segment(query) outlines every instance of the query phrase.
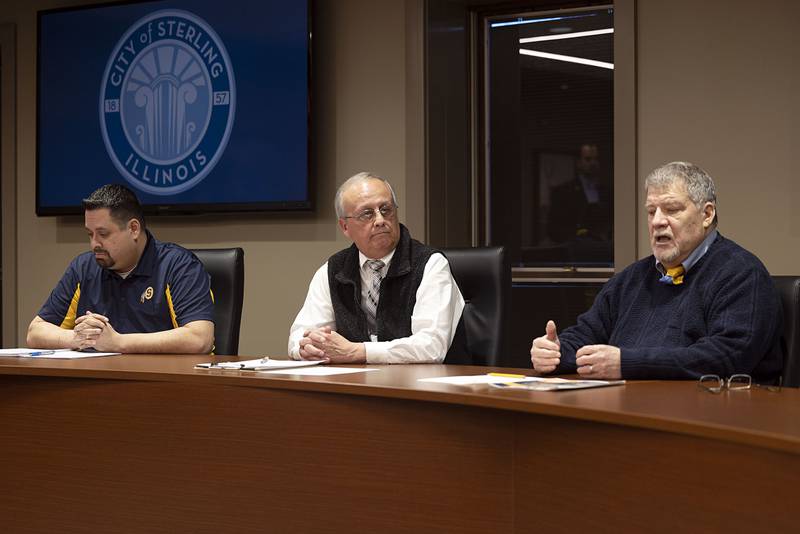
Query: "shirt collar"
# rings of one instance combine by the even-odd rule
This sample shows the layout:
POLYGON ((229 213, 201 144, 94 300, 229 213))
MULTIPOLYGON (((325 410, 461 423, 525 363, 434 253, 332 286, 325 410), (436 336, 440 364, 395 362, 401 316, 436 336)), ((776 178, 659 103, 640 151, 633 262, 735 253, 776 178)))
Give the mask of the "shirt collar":
POLYGON ((137 265, 131 275, 132 276, 138 275, 149 276, 154 272, 156 256, 155 247, 155 239, 149 230, 145 230, 147 239, 147 243, 137 265))
MULTIPOLYGON (((379 259, 384 262, 384 270, 388 266, 392 259, 394 254, 395 254, 396 248, 389 253, 385 256, 379 259)), ((364 270, 365 268, 366 262, 372 259, 365 256, 359 249, 359 264, 361 269, 364 270)))
MULTIPOLYGON (((698 247, 696 247, 688 257, 682 262, 685 272, 688 272, 707 252, 709 248, 716 238, 718 234, 718 232, 715 227, 701 243, 698 247)), ((662 264, 656 259, 656 268, 662 275, 666 274, 666 270, 662 264)))

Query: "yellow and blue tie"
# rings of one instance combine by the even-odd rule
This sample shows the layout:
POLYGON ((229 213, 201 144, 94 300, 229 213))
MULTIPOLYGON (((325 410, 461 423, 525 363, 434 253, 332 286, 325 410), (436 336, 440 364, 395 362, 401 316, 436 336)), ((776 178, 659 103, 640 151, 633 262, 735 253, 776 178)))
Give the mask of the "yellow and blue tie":
POLYGON ((659 279, 660 282, 673 285, 678 285, 682 284, 685 272, 683 265, 678 266, 673 268, 667 269, 666 274, 659 279))

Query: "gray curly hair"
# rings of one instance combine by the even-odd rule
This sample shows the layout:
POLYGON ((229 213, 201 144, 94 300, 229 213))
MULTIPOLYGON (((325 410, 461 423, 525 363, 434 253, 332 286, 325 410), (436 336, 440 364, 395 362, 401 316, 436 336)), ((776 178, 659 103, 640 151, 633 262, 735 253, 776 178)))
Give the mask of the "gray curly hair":
MULTIPOLYGON (((710 175, 703 169, 697 165, 688 162, 674 161, 661 166, 652 171, 645 179, 645 194, 651 187, 664 188, 673 184, 676 179, 681 179, 685 184, 688 196, 696 206, 701 207, 707 202, 711 202, 716 207, 717 203, 715 185, 710 175)), ((716 227, 718 220, 716 213, 712 224, 716 227)))

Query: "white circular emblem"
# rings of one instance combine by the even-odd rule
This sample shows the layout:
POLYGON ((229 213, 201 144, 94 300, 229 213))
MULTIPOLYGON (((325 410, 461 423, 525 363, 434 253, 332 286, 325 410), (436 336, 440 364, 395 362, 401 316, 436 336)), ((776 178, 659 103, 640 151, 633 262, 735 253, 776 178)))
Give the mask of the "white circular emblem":
POLYGON ((115 166, 127 181, 140 191, 160 195, 171 195, 185 191, 197 185, 214 167, 225 150, 233 124, 235 108, 235 84, 231 62, 223 43, 211 27, 200 17, 184 10, 162 10, 150 14, 134 23, 118 42, 107 63, 100 93, 100 123, 105 146, 115 166))

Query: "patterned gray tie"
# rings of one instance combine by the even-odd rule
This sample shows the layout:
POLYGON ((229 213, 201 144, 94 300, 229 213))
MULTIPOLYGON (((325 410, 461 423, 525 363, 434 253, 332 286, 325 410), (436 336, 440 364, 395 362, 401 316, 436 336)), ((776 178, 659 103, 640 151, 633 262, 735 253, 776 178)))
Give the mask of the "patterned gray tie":
POLYGON ((380 287, 382 279, 381 272, 385 264, 382 260, 367 260, 367 265, 370 269, 369 273, 368 290, 367 297, 364 303, 364 310, 367 318, 370 334, 377 334, 376 317, 380 287))

